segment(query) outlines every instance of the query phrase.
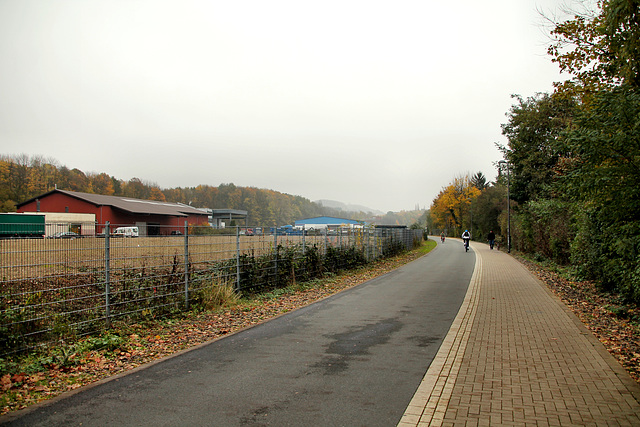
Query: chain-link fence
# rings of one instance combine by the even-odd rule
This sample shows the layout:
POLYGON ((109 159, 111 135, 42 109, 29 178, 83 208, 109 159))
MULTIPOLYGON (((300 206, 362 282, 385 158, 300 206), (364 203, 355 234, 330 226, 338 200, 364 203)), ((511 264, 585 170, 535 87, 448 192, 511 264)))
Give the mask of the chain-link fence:
POLYGON ((304 281, 327 273, 347 269, 413 247, 422 240, 422 231, 399 228, 364 228, 341 227, 313 230, 273 227, 244 227, 217 229, 184 225, 183 231, 160 232, 158 236, 144 236, 138 228, 104 224, 81 228, 84 232, 58 231, 44 234, 42 238, 6 238, 0 240, 0 356, 66 337, 92 333, 109 326, 114 319, 135 319, 146 316, 160 316, 199 305, 216 286, 229 286, 239 293, 251 293, 304 281), (108 230, 97 235, 96 230, 108 230))

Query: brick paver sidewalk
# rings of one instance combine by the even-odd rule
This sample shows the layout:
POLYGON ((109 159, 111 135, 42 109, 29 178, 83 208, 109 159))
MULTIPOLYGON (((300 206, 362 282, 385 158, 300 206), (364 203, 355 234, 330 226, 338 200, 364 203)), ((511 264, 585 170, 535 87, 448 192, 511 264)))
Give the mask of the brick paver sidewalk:
POLYGON ((506 253, 490 251, 487 245, 472 244, 476 257, 476 268, 464 303, 450 331, 398 426, 507 425, 565 426, 570 425, 617 425, 640 426, 640 388, 597 340, 562 303, 518 262, 506 253))

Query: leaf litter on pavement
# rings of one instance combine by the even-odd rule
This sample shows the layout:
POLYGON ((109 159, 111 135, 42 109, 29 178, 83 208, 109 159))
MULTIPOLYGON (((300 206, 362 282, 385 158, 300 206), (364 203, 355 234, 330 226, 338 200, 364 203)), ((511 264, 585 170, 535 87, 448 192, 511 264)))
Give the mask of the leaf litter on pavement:
POLYGON ((551 291, 565 303, 604 346, 618 361, 635 381, 640 384, 640 307, 623 301, 619 296, 599 290, 595 283, 587 281, 573 281, 554 271, 543 267, 525 259, 518 258, 529 270, 548 286, 551 291))

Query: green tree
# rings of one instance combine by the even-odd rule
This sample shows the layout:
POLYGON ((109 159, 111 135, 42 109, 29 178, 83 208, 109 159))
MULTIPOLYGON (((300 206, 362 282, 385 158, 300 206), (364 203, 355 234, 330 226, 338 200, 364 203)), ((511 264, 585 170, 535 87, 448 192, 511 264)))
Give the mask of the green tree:
POLYGON ((549 50, 563 70, 571 74, 573 78, 570 82, 558 86, 558 93, 582 100, 574 125, 564 139, 568 156, 562 169, 562 187, 581 208, 578 217, 577 235, 572 245, 572 256, 579 273, 585 277, 595 279, 606 288, 619 291, 627 298, 640 302, 640 198, 640 177, 638 171, 640 159, 640 4, 637 0, 604 0, 597 3, 598 9, 591 16, 577 16, 572 20, 557 25, 553 33, 558 38, 549 50))
MULTIPOLYGON (((484 240, 490 231, 494 231, 498 235, 506 236, 506 227, 502 233, 499 219, 501 213, 506 210, 506 196, 507 194, 506 183, 495 183, 497 184, 486 186, 474 201, 473 210, 473 222, 474 234, 477 240, 484 240)), ((506 242, 506 237, 502 239, 506 242)))
POLYGON ((551 186, 557 176, 558 167, 570 153, 566 152, 566 147, 559 143, 562 133, 570 126, 575 109, 575 100, 541 93, 526 99, 516 95, 513 96, 517 102, 508 113, 508 122, 502 125, 502 133, 508 138, 508 147, 500 147, 511 166, 511 198, 520 203, 533 199, 549 197, 552 191, 551 186))
POLYGON ((471 177, 471 182, 475 187, 481 191, 490 186, 489 185, 485 176, 482 172, 478 172, 471 177))
MULTIPOLYGON (((526 99, 516 96, 517 104, 513 106, 508 115, 509 121, 502 126, 504 135, 508 138, 508 147, 501 148, 510 165, 510 186, 512 203, 511 230, 513 249, 536 254, 566 264, 570 257, 570 244, 575 234, 574 223, 575 204, 569 203, 560 179, 567 172, 566 168, 576 156, 564 141, 565 133, 571 128, 577 109, 575 98, 544 94, 537 95, 526 99)), ((499 218, 503 234, 506 230, 506 215, 502 214, 499 218)), ((504 185, 504 176, 499 181, 504 185)))
POLYGON ((640 93, 630 91, 624 86, 615 89, 598 93, 595 98, 591 108, 582 112, 576 119, 577 127, 567 134, 566 145, 575 157, 567 165, 569 172, 565 178, 565 183, 574 199, 589 201, 598 205, 607 211, 612 220, 640 219, 640 93))
POLYGON ((574 200, 581 202, 584 207, 579 235, 573 249, 574 261, 583 277, 597 279, 605 288, 620 291, 627 298, 640 302, 640 94, 623 85, 610 91, 602 91, 595 95, 592 106, 577 117, 577 127, 568 133, 567 144, 577 157, 568 166, 569 173, 565 176, 565 186, 574 200))
MULTIPOLYGON (((593 13, 576 14, 573 19, 557 24, 551 35, 557 38, 548 50, 562 70, 573 77, 558 86, 554 97, 575 101, 574 120, 557 139, 554 145, 561 154, 553 168, 556 177, 550 193, 528 205, 521 212, 526 220, 538 217, 537 224, 549 223, 549 218, 566 214, 565 203, 573 205, 575 237, 571 245, 571 255, 578 272, 584 277, 594 279, 606 288, 620 292, 629 299, 640 301, 640 185, 638 169, 640 161, 640 2, 636 0, 603 0, 598 2, 593 13), (558 194, 570 197, 570 201, 550 198, 558 194)), ((509 154, 508 158, 517 162, 517 157, 509 154)))

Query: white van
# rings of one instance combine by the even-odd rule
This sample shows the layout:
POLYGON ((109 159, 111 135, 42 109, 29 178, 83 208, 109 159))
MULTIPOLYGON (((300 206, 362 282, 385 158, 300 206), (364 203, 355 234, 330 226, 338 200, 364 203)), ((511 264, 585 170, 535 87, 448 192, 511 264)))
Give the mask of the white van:
POLYGON ((139 237, 139 228, 135 226, 131 226, 133 227, 117 227, 114 233, 114 237, 139 237))

